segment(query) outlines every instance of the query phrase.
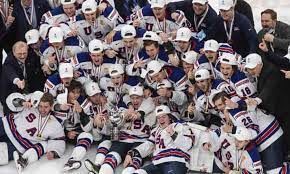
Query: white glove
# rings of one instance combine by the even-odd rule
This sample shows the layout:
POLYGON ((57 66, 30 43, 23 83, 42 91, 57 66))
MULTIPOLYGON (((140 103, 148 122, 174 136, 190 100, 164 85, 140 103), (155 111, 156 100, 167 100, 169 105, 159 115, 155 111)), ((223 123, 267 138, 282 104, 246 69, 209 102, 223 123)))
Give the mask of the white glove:
POLYGON ((38 156, 36 151, 34 150, 36 149, 31 148, 29 149, 24 153, 22 157, 26 159, 27 159, 29 164, 34 162, 38 160, 38 156))

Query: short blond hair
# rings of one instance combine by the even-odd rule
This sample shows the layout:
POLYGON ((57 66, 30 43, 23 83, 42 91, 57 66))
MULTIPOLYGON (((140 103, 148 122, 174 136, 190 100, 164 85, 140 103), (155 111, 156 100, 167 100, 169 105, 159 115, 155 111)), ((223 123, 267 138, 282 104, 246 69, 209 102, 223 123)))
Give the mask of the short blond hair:
POLYGON ((12 50, 14 54, 15 52, 15 50, 18 49, 25 47, 28 49, 28 47, 27 43, 26 43, 22 41, 18 41, 13 45, 12 50))

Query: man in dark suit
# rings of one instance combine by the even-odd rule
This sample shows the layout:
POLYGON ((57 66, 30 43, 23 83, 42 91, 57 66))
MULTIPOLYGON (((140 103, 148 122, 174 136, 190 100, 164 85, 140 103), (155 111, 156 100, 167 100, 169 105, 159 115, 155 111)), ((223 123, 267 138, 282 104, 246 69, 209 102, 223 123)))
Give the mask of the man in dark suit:
POLYGON ((257 80, 257 88, 258 96, 256 96, 262 100, 262 102, 258 107, 266 110, 275 115, 277 119, 281 125, 284 131, 285 149, 284 148, 285 155, 290 154, 290 131, 289 127, 290 121, 289 96, 290 96, 289 87, 289 82, 287 86, 283 75, 278 68, 271 64, 266 61, 262 61, 261 55, 255 54, 251 54, 246 57, 246 63, 245 68, 247 72, 257 80))
POLYGON ((27 61, 26 61, 28 53, 28 48, 27 44, 21 41, 14 43, 12 50, 13 54, 9 54, 4 63, 2 72, 1 77, 1 88, 0 92, 1 96, 1 102, 3 106, 4 113, 7 114, 9 111, 6 104, 6 99, 8 95, 14 92, 27 93, 28 93, 28 90, 29 84, 26 83, 27 76, 28 76, 27 72, 31 67, 27 66, 27 61))
POLYGON ((11 29, 16 36, 16 41, 25 41, 25 33, 29 30, 34 28, 38 28, 43 14, 50 10, 49 3, 45 0, 20 0, 15 2, 14 6, 13 15, 15 17, 15 21, 13 23, 11 27, 11 29))

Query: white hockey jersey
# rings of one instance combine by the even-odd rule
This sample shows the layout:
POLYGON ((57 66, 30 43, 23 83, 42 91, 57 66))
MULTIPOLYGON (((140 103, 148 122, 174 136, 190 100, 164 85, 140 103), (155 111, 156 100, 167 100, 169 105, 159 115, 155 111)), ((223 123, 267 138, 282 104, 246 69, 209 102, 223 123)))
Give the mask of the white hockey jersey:
POLYGON ((119 14, 116 9, 114 9, 111 7, 107 7, 96 19, 95 23, 90 23, 81 15, 76 16, 61 24, 61 28, 63 28, 66 33, 66 34, 70 33, 72 29, 76 29, 80 38, 84 41, 87 46, 91 40, 96 39, 103 40, 107 34, 111 31, 119 24, 123 22, 120 18, 119 14))
POLYGON ((148 6, 145 6, 141 9, 136 12, 136 13, 131 15, 131 20, 137 19, 141 21, 140 27, 146 29, 147 31, 162 32, 169 34, 171 33, 169 32, 175 31, 180 28, 182 27, 186 27, 191 28, 190 22, 188 22, 188 21, 182 12, 179 11, 180 15, 179 19, 176 21, 171 18, 170 13, 166 13, 166 16, 164 20, 162 21, 160 21, 155 17, 151 8, 151 5, 146 5, 148 6))
POLYGON ((48 64, 48 57, 54 54, 55 54, 56 58, 56 60, 58 63, 63 62, 68 62, 70 58, 77 54, 78 53, 87 51, 87 49, 84 44, 83 41, 80 40, 76 37, 69 37, 64 40, 64 47, 61 49, 56 49, 50 44, 49 44, 48 40, 44 41, 41 46, 40 49, 41 52, 43 56, 40 58, 42 59, 41 62, 43 62, 46 64, 48 64))
POLYGON ((11 114, 8 116, 2 118, 3 123, 6 133, 10 140, 18 151, 22 153, 31 148, 33 148, 37 153, 39 158, 46 153, 51 151, 55 151, 60 156, 64 154, 65 150, 64 131, 62 126, 54 116, 54 114, 52 111, 47 117, 41 117, 39 111, 35 108, 26 108, 20 112, 15 114, 11 114))
POLYGON ((61 81, 61 77, 60 79, 59 73, 54 73, 54 74, 48 77, 46 81, 44 86, 44 90, 45 92, 49 92, 51 94, 55 97, 59 94, 64 93, 66 88, 62 82, 61 81))
POLYGON ((177 137, 174 139, 169 135, 167 131, 159 126, 152 130, 151 135, 147 141, 135 148, 140 154, 143 159, 150 154, 153 153, 152 161, 154 165, 173 161, 178 162, 185 163, 188 168, 190 158, 189 151, 195 143, 194 134, 190 128, 180 123, 172 123, 173 129, 177 133, 177 137))
MULTIPOLYGON (((155 109, 155 105, 152 98, 143 99, 143 100, 140 106, 136 111, 144 115, 140 118, 133 121, 127 122, 125 124, 121 129, 120 132, 120 142, 134 143, 137 142, 144 142, 149 138, 153 125, 155 125, 156 119, 155 113, 153 112, 155 109)), ((125 112, 126 110, 122 111, 125 112)))

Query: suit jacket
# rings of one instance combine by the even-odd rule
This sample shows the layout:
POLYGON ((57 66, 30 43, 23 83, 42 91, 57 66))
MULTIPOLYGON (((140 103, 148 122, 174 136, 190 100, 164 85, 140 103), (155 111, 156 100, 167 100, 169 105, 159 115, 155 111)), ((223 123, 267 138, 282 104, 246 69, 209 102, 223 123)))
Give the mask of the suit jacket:
MULTIPOLYGON (((22 40, 20 41, 25 41, 25 33, 29 30, 31 29, 28 22, 27 21, 23 8, 21 4, 21 1, 16 1, 14 5, 13 15, 15 18, 15 20, 11 27, 12 27, 11 29, 16 36, 16 41, 22 40)), ((37 22, 37 26, 38 28, 43 14, 50 10, 50 8, 48 2, 45 0, 34 0, 34 5, 37 22)))
POLYGON ((261 107, 269 111, 279 118, 280 122, 287 115, 279 113, 286 113, 290 114, 289 101, 290 92, 289 89, 290 85, 289 80, 286 80, 280 70, 272 64, 265 61, 260 75, 258 78, 257 90, 258 92, 258 97, 262 99, 261 107))
MULTIPOLYGON (((9 54, 4 62, 2 71, 0 85, 1 83, 1 92, 0 90, 1 98, 1 102, 4 103, 8 95, 14 92, 18 92, 22 93, 24 91, 22 90, 21 90, 17 87, 18 86, 13 84, 13 80, 18 77, 21 81, 22 80, 24 79, 23 72, 16 58, 11 54, 9 54)), ((27 72, 28 68, 25 64, 27 72)))

